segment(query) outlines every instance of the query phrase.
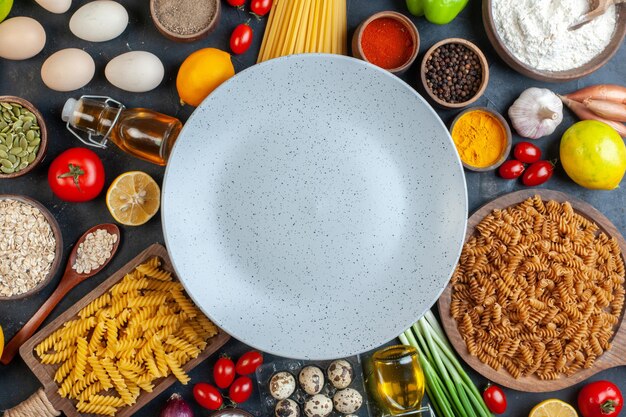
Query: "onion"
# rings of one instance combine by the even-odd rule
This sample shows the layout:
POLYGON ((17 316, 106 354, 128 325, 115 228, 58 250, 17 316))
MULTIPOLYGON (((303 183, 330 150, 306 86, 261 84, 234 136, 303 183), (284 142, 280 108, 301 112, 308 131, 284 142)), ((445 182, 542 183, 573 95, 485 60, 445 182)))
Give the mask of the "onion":
POLYGON ((159 417, 193 417, 194 415, 192 410, 185 400, 178 394, 174 393, 167 402, 166 405, 161 412, 159 417))

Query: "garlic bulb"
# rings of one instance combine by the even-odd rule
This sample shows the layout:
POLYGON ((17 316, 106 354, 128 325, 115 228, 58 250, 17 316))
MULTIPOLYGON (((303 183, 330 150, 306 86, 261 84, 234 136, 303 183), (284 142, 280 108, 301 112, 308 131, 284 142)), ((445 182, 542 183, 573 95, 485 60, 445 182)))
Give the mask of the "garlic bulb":
POLYGON ((525 90, 509 109, 509 115, 513 126, 519 135, 525 138, 537 139, 548 135, 554 132, 563 119, 563 104, 557 95, 550 90, 533 87, 525 90))

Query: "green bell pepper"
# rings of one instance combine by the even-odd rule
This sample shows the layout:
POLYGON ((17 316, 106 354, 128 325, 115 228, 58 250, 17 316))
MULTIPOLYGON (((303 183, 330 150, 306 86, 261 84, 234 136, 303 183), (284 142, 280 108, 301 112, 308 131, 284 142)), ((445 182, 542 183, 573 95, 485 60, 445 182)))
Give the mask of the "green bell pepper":
POLYGON ((425 16, 427 20, 433 23, 442 25, 450 23, 466 6, 469 0, 405 0, 410 13, 416 16, 425 16))

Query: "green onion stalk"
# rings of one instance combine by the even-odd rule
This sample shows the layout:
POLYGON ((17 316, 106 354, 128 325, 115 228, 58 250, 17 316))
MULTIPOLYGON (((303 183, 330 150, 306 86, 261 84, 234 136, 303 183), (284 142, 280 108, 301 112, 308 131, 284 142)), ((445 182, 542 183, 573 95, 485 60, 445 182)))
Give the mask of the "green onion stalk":
POLYGON ((436 415, 442 417, 492 417, 479 391, 464 370, 461 364, 456 357, 443 331, 432 312, 428 311, 418 322, 399 336, 401 343, 415 347, 418 351, 420 364, 423 370, 426 381, 426 392, 436 415))

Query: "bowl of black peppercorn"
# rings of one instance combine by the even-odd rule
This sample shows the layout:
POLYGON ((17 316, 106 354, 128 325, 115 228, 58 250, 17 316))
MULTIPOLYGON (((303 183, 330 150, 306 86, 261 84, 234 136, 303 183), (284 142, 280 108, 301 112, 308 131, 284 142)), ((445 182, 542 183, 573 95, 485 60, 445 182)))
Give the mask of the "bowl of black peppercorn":
POLYGON ((441 41, 432 46, 426 53, 423 59, 421 67, 421 78, 425 91, 433 102, 442 107, 453 109, 463 108, 473 103, 482 96, 488 84, 489 78, 489 69, 487 59, 481 50, 471 42, 460 38, 450 38, 441 41))

